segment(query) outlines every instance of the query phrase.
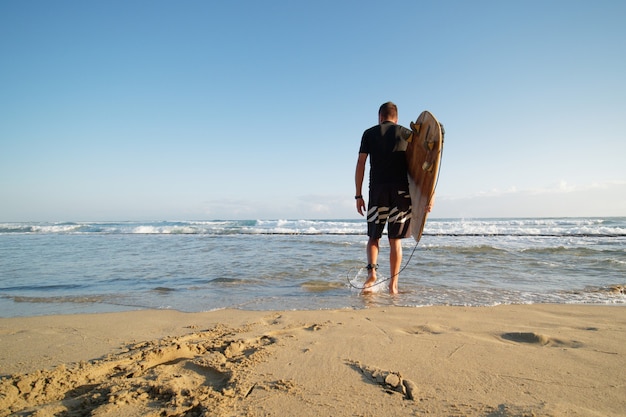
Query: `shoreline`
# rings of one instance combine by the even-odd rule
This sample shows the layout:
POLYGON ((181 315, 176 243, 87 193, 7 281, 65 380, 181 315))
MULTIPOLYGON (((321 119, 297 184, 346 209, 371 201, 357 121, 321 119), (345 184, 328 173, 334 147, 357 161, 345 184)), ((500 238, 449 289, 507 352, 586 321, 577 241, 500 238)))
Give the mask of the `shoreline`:
POLYGON ((486 307, 381 307, 361 309, 270 311, 222 310, 200 313, 184 313, 172 310, 144 310, 110 313, 0 318, 0 410, 25 411, 53 414, 66 411, 102 416, 167 415, 331 415, 472 415, 621 415, 626 408, 624 368, 626 364, 626 309, 621 305, 533 304, 486 307))

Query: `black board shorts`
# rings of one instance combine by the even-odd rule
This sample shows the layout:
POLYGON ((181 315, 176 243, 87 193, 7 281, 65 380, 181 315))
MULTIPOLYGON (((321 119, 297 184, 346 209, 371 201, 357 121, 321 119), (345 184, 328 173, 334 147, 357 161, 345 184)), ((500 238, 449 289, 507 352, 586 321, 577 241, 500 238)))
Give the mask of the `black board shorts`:
POLYGON ((370 191, 367 216, 368 232, 368 237, 379 238, 382 236, 385 225, 387 223, 387 234, 390 239, 397 239, 410 237, 411 231, 410 223, 411 217, 411 201, 408 186, 390 185, 370 186, 370 191))

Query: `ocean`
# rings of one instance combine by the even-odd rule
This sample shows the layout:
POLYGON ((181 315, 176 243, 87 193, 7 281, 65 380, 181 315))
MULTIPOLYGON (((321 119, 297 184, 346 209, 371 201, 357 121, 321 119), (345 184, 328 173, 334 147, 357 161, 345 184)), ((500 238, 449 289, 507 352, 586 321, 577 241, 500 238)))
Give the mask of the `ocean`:
MULTIPOLYGON (((188 312, 197 312, 228 308, 263 310, 361 309, 376 306, 428 306, 432 305, 485 306, 504 304, 557 303, 626 304, 626 218, 602 218, 429 219, 419 245, 412 239, 403 240, 404 260, 399 282, 400 295, 390 296, 384 281, 377 293, 369 296, 359 295, 365 272, 366 225, 364 220, 334 220, 166 221, 128 222, 0 223, 0 317, 107 312, 146 309, 171 309, 188 312)), ((385 237, 381 241, 379 279, 388 277, 388 245, 385 237)))

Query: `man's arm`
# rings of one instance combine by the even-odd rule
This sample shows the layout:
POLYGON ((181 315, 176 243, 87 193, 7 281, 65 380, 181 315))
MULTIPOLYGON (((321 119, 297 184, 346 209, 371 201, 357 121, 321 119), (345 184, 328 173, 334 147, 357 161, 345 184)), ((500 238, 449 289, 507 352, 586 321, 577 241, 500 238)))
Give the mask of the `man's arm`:
MULTIPOLYGON (((363 184, 366 166, 366 161, 369 154, 363 153, 359 153, 359 155, 356 166, 355 175, 355 183, 356 189, 355 196, 362 196, 362 186, 363 184)), ((363 198, 358 198, 360 199, 356 199, 356 208, 360 215, 364 215, 365 208, 365 203, 363 198)))

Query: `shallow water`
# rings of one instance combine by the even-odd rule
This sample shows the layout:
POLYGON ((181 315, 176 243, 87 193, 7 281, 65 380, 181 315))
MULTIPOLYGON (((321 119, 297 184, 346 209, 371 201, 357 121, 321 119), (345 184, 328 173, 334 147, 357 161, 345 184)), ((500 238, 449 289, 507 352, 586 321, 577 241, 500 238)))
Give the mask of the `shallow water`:
MULTIPOLYGON (((381 292, 364 298, 357 288, 364 282, 365 248, 367 239, 363 220, 229 221, 84 223, 0 223, 0 317, 156 308, 196 312, 230 307, 257 310, 296 309, 358 308, 389 305, 415 306, 432 305, 491 305, 513 303, 581 303, 626 304, 626 296, 618 287, 626 283, 626 218, 585 218, 577 219, 430 219, 418 247, 412 239, 403 240, 404 256, 399 296, 386 295, 386 283, 381 284, 381 292)), ((388 276, 388 245, 382 239, 379 277, 388 276)))

